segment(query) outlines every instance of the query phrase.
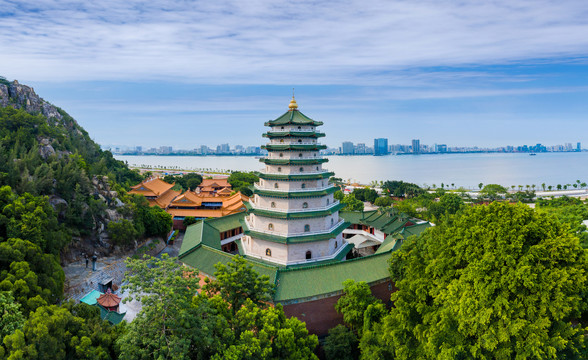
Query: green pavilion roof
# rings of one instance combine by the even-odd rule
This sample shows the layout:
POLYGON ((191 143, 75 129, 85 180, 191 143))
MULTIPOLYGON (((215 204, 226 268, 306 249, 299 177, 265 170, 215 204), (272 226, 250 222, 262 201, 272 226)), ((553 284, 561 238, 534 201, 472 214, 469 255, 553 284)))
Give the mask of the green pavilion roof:
POLYGON ((287 174, 276 174, 262 173, 260 172, 255 174, 261 178, 267 180, 317 180, 329 178, 333 176, 334 172, 311 173, 287 174))
POLYGON ((269 151, 316 151, 326 149, 327 147, 326 145, 318 144, 267 144, 260 147, 269 151))
POLYGON ((316 191, 308 190, 310 191, 299 191, 295 192, 279 191, 279 189, 275 191, 273 190, 258 189, 252 186, 250 188, 254 194, 265 196, 280 198, 304 198, 322 196, 331 194, 336 192, 339 188, 335 186, 330 187, 324 190, 316 191))
POLYGON ((283 219, 301 219, 315 217, 323 217, 328 216, 344 208, 347 205, 340 203, 328 209, 324 210, 312 210, 300 212, 283 212, 261 209, 257 209, 253 208, 249 202, 244 202, 245 205, 249 213, 253 213, 257 215, 274 218, 283 219))
POLYGON ((247 228, 245 221, 242 222, 245 234, 260 239, 272 242, 287 244, 305 243, 326 240, 331 239, 335 237, 346 228, 352 224, 345 222, 343 222, 331 231, 327 233, 316 234, 297 236, 291 236, 287 237, 264 233, 251 230, 247 228))
POLYGON ((259 161, 268 165, 315 165, 325 163, 329 161, 327 158, 304 159, 280 159, 261 158, 259 161))
POLYGON ((297 137, 303 137, 316 138, 323 137, 326 135, 323 133, 311 131, 299 131, 291 130, 289 131, 270 131, 261 135, 264 137, 272 138, 297 137))
POLYGON ((306 125, 319 126, 324 124, 320 121, 315 121, 297 110, 290 110, 285 113, 276 119, 266 122, 264 126, 270 126, 291 125, 289 124, 298 125, 306 125))
MULTIPOLYGON (((321 295, 342 293, 343 287, 342 283, 346 280, 364 281, 369 284, 376 283, 389 279, 388 262, 391 253, 399 248, 404 237, 418 234, 431 225, 427 223, 420 223, 402 229, 393 236, 389 235, 374 255, 342 261, 353 245, 349 244, 341 252, 337 258, 310 264, 300 264, 289 266, 272 264, 245 256, 246 261, 260 274, 269 276, 271 283, 276 285, 276 292, 274 296, 274 301, 283 303, 294 302, 304 299, 310 299, 321 295)), ((230 219, 220 218, 203 220, 204 225, 194 224, 188 227, 179 257, 181 261, 187 265, 198 269, 205 274, 212 276, 216 270, 213 265, 220 263, 227 264, 234 256, 220 250, 220 234, 219 229, 229 230, 227 226, 242 226, 236 221, 245 218, 245 213, 230 215, 230 219)), ((352 223, 358 224, 366 222, 371 223, 383 223, 383 211, 376 210, 365 212, 340 212, 342 218, 352 223)), ((396 215, 391 211, 388 215, 396 215)))

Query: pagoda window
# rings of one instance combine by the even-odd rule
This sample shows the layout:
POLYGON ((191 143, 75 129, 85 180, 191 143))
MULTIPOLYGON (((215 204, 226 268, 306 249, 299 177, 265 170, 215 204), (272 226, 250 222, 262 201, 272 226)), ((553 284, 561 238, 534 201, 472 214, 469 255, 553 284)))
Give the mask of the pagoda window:
POLYGON ((318 165, 316 168, 317 172, 319 169, 318 165))
POLYGON ((275 183, 274 186, 274 188, 279 188, 279 187, 278 183, 275 183))
POLYGON ((304 227, 304 232, 310 232, 310 225, 308 224, 307 223, 304 227))
POLYGON ((301 152, 299 155, 299 158, 302 158, 303 156, 303 155, 301 152))
POLYGON ((301 186, 302 189, 306 188, 306 184, 304 183, 302 183, 301 186))
POLYGON ((282 158, 283 157, 283 153, 279 153, 279 157, 282 158))
POLYGON ((299 171, 302 172, 304 172, 304 168, 302 167, 300 167, 299 171))
POLYGON ((302 206, 303 210, 304 209, 308 208, 308 203, 306 202, 304 202, 302 206))
POLYGON ((315 157, 318 155, 315 153, 314 156, 315 157))
POLYGON ((284 130, 284 126, 281 126, 281 130, 284 130))
POLYGON ((283 143, 284 141, 284 139, 280 139, 280 143, 283 143))
POLYGON ((268 225, 268 230, 273 230, 274 228, 273 224, 271 223, 269 224, 268 225))
POLYGON ((335 219, 331 218, 331 225, 334 225, 334 220, 335 219))
POLYGON ((271 249, 267 248, 265 253, 267 254, 265 255, 271 257, 271 249))
POLYGON ((298 143, 302 143, 302 140, 300 139, 299 138, 298 143))
POLYGON ((330 201, 327 197, 326 202, 326 204, 329 205, 330 201))
POLYGON ((301 130, 301 126, 298 126, 298 130, 301 130))
POLYGON ((306 259, 309 260, 312 258, 312 254, 311 251, 307 251, 306 254, 306 259))
POLYGON ((281 172, 282 170, 281 166, 280 168, 279 166, 277 169, 278 172, 281 172))
POLYGON ((336 241, 335 241, 335 248, 336 250, 338 246, 338 242, 336 241))
POLYGON ((275 202, 271 202, 271 208, 275 208, 276 206, 275 202))

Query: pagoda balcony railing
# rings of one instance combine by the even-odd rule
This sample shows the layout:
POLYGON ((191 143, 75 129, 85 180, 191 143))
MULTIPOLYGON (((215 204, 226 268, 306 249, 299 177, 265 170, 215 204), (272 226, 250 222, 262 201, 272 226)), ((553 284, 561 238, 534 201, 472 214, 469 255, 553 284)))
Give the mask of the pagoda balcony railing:
POLYGON ((289 189, 279 188, 277 189, 273 187, 269 187, 267 188, 258 186, 258 184, 254 184, 254 188, 258 190, 276 191, 291 192, 289 193, 296 192, 302 192, 317 191, 321 191, 329 189, 334 186, 331 184, 327 184, 326 186, 320 187, 311 188, 297 189, 289 189))
POLYGON ((335 201, 331 204, 326 206, 320 207, 313 207, 303 208, 291 209, 271 208, 259 206, 254 202, 250 202, 251 206, 255 209, 261 210, 265 210, 284 213, 296 213, 314 211, 319 211, 328 210, 336 206, 340 203, 337 199, 336 201, 335 201))
POLYGON ((295 141, 283 142, 276 141, 272 141, 268 144, 275 145, 306 145, 310 144, 314 145, 319 143, 316 141, 305 141, 299 142, 295 141))
MULTIPOLYGON (((282 172, 267 172, 265 168, 263 168, 258 171, 262 174, 275 175, 317 175, 331 172, 327 169, 323 169, 318 171, 311 171, 305 172, 307 171, 299 172, 292 172, 288 173, 282 172)), ((281 165, 284 166, 296 167, 298 165, 281 165)))
POLYGON ((249 257, 255 258, 266 261, 273 262, 278 264, 287 266, 291 265, 310 264, 316 262, 328 260, 336 258, 346 247, 347 243, 348 242, 344 241, 339 247, 336 252, 330 255, 319 257, 314 257, 310 259, 301 260, 293 261, 287 261, 274 258, 271 258, 257 255, 257 254, 248 253, 246 249, 245 250, 246 255, 249 257))
MULTIPOLYGON (((263 229, 258 229, 255 227, 250 227, 250 230, 256 232, 285 237, 292 237, 312 235, 326 234, 331 232, 336 228, 342 225, 346 221, 341 218, 338 222, 333 225, 329 228, 324 230, 294 233, 286 233, 278 231, 271 231, 263 229)), ((248 226, 250 226, 250 222, 248 220, 248 226)))
POLYGON ((276 125, 276 128, 271 130, 271 132, 283 132, 287 131, 304 132, 316 132, 319 130, 313 129, 315 130, 309 129, 298 129, 293 127, 281 129, 278 129, 276 125))

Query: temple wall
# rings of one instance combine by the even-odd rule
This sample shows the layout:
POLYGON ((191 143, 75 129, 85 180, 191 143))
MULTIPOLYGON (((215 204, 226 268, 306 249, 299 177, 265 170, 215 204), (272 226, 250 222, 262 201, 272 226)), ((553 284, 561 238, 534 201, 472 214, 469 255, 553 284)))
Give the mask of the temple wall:
POLYGON ((302 174, 311 173, 319 171, 323 171, 321 164, 317 164, 313 165, 266 165, 265 172, 271 174, 281 174, 285 175, 290 174, 302 174), (302 167, 303 171, 299 171, 302 167))
POLYGON ((304 198, 288 199, 274 198, 259 196, 255 196, 255 205, 263 208, 287 210, 287 209, 302 210, 304 209, 303 204, 307 203, 308 207, 307 210, 310 210, 318 208, 323 208, 327 206, 327 201, 328 199, 328 204, 332 205, 334 201, 332 195, 327 195, 327 196, 316 198, 304 198), (272 208, 272 202, 274 205, 272 208))
POLYGON ((325 231, 331 228, 331 220, 332 218, 335 225, 339 220, 338 212, 334 213, 334 214, 324 217, 301 219, 279 219, 260 216, 253 214, 251 215, 252 221, 250 224, 252 230, 267 231, 272 231, 276 234, 280 234, 284 236, 290 233, 304 233, 304 226, 308 224, 310 227, 310 232, 325 231), (273 230, 269 230, 269 224, 273 224, 273 230))
MULTIPOLYGON (((284 311, 287 317, 293 316, 306 323, 307 328, 311 334, 315 334, 319 336, 323 336, 328 334, 328 330, 339 324, 343 324, 343 316, 335 311, 335 305, 342 295, 339 294, 314 300, 284 305, 284 311)), ((383 302, 388 307, 389 305, 391 293, 396 290, 391 281, 388 280, 371 286, 372 294, 383 302)))

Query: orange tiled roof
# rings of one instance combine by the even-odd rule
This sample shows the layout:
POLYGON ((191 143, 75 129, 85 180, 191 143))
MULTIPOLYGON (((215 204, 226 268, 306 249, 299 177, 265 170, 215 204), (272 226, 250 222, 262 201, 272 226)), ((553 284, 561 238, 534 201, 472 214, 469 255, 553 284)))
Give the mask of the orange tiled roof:
POLYGON ((227 178, 214 178, 212 179, 203 179, 202 183, 198 186, 201 188, 210 187, 227 187, 231 188, 231 186, 228 182, 227 178))
POLYGON ((169 204, 179 195, 180 195, 180 191, 172 190, 170 189, 165 193, 161 196, 160 196, 156 199, 155 200, 155 204, 162 208, 162 209, 166 209, 169 204))
POLYGON ((188 216, 195 217, 220 217, 238 212, 245 211, 243 200, 248 198, 239 192, 231 196, 207 196, 201 195, 191 192, 186 192, 175 199, 167 210, 172 216, 184 217, 188 216), (180 209, 172 208, 170 207, 179 206, 185 207, 190 206, 200 206, 202 202, 222 202, 222 205, 220 209, 198 209, 184 208, 180 209))
POLYGON ((97 303, 106 308, 114 307, 120 304, 121 298, 115 294, 111 293, 106 293, 97 298, 97 303))
POLYGON ((159 196, 174 187, 175 183, 171 184, 165 182, 159 178, 151 178, 146 180, 145 180, 139 184, 132 187, 129 193, 134 194, 140 194, 146 196, 159 196))

